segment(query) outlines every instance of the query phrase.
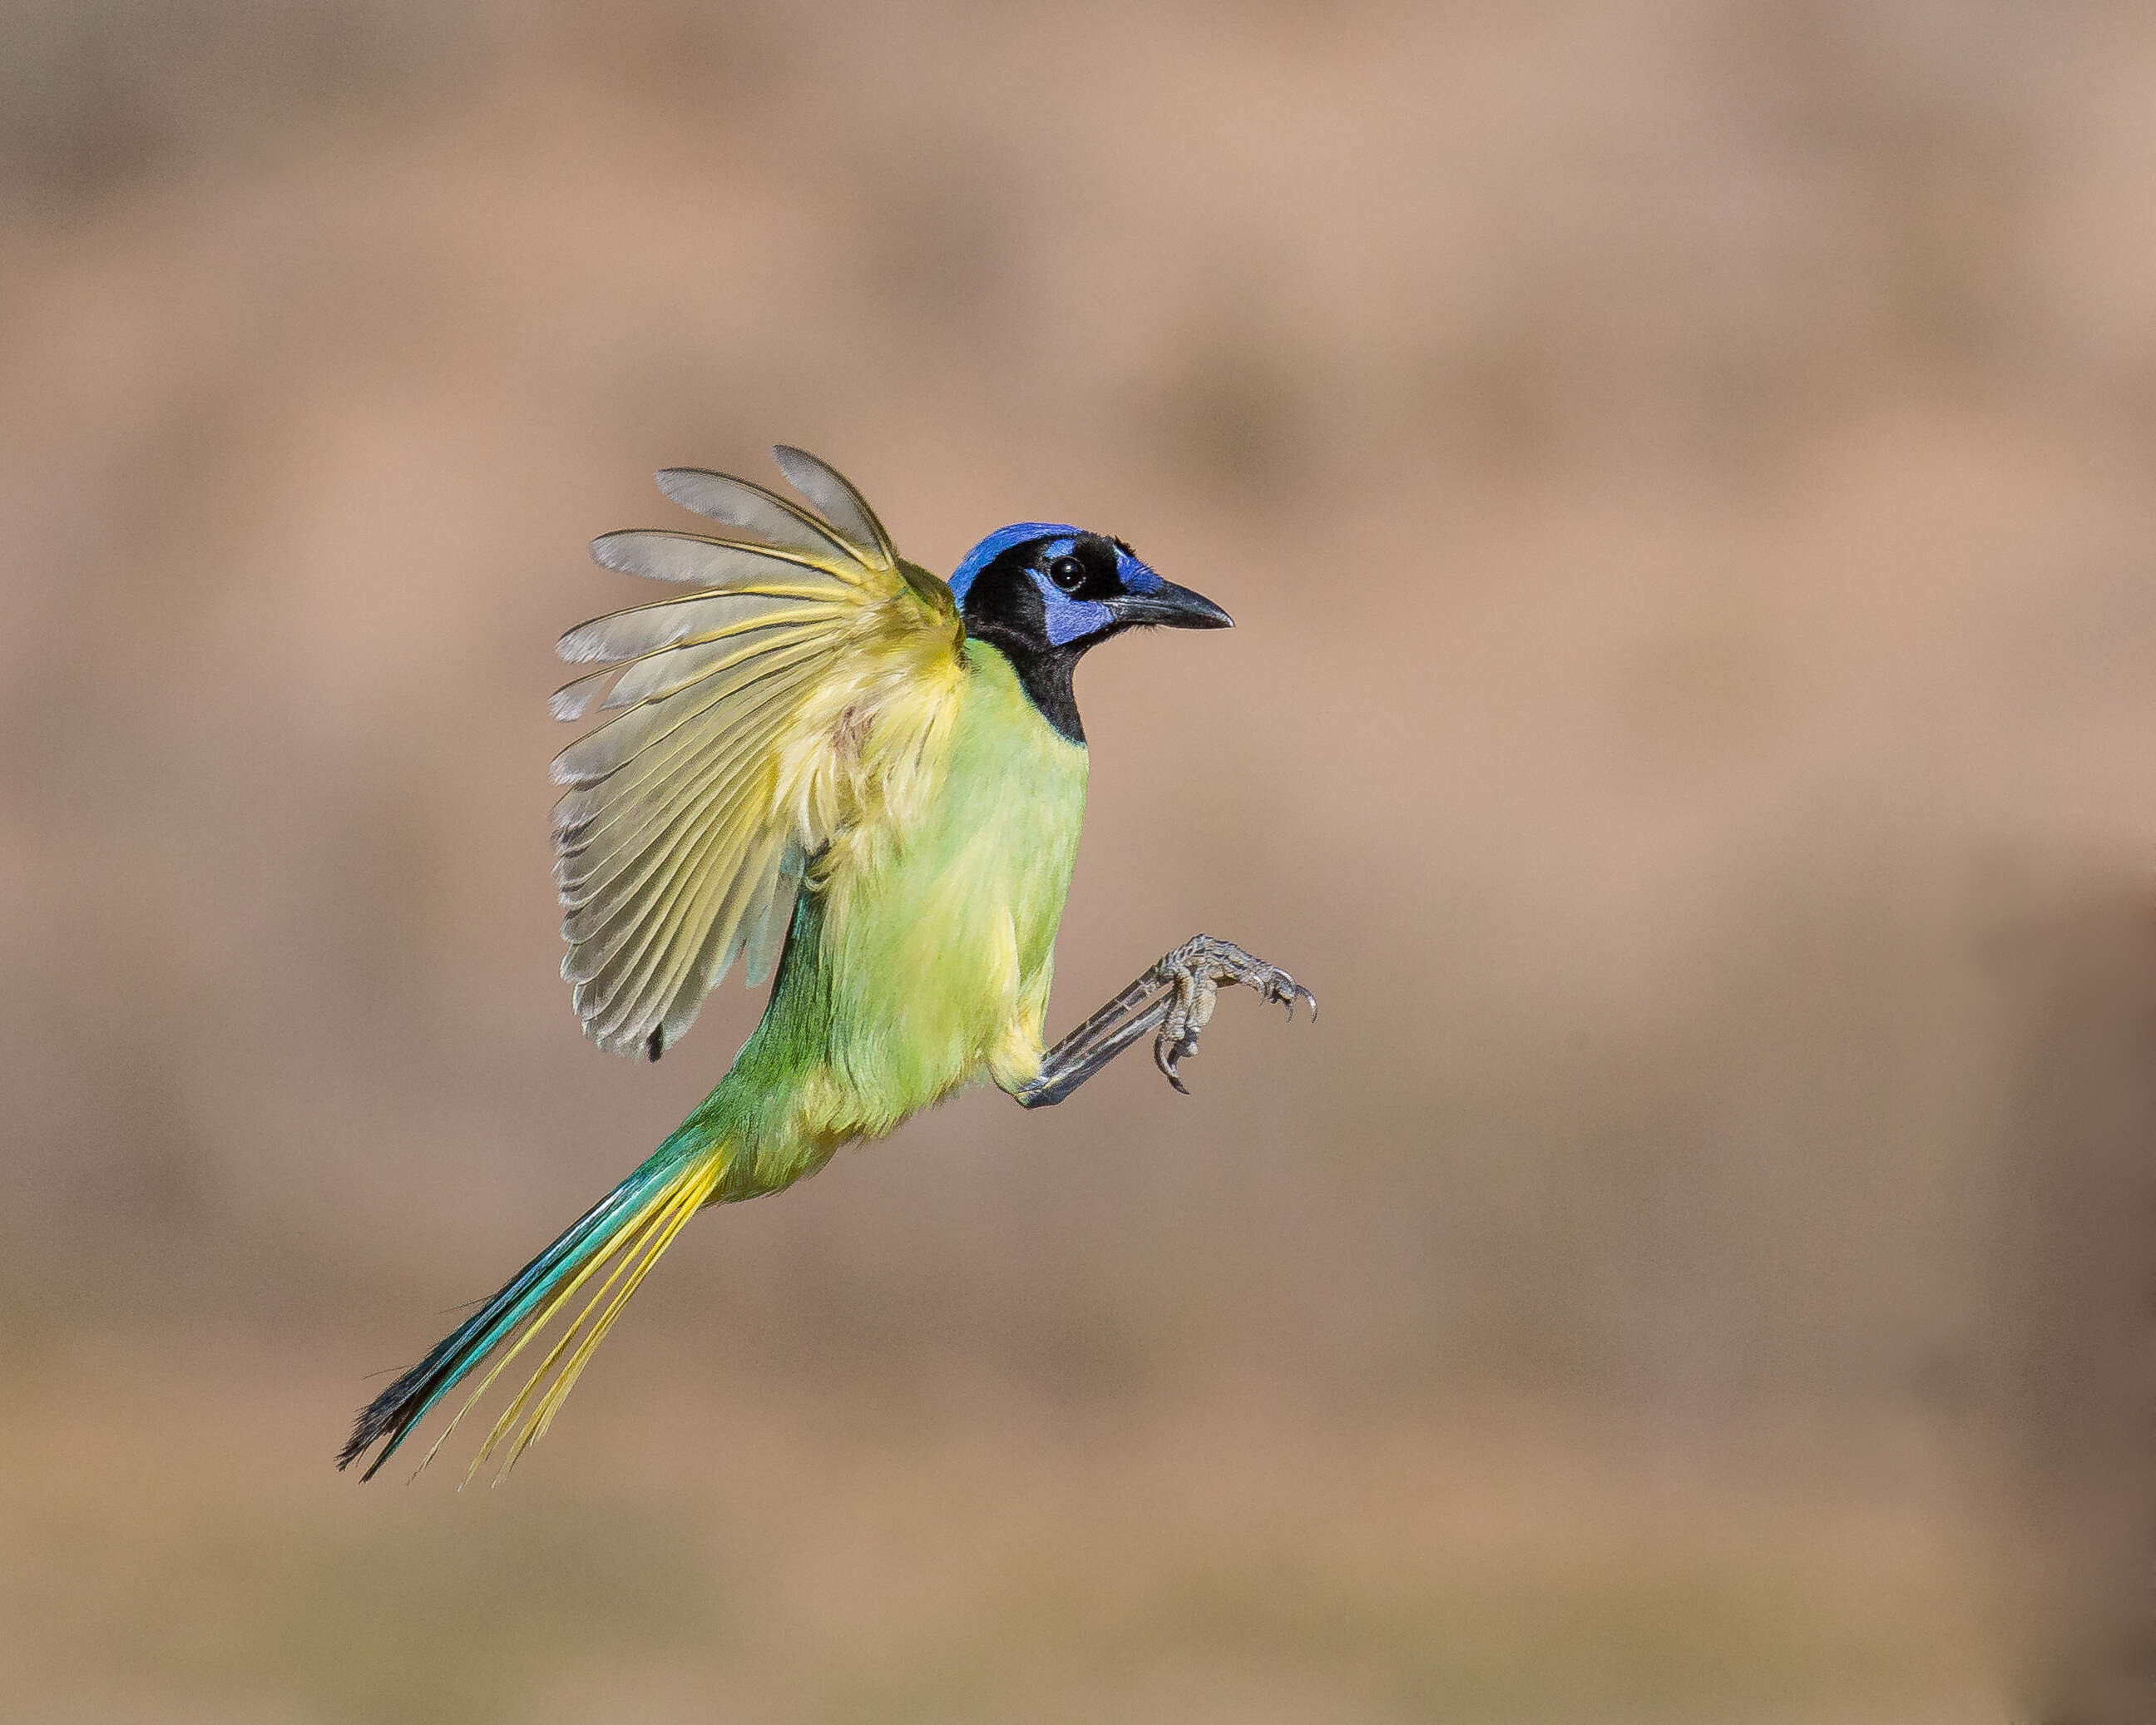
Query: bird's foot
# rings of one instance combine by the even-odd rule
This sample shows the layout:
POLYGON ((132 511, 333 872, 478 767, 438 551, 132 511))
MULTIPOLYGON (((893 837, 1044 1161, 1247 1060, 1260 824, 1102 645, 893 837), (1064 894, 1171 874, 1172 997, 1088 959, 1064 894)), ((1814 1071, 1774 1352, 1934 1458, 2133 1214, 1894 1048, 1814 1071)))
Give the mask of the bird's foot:
POLYGON ((1156 1065, 1178 1093, 1190 1094, 1178 1074, 1179 1063, 1197 1052, 1200 1031, 1210 1020, 1222 986, 1248 986, 1269 1004, 1283 1004, 1291 1020, 1297 998, 1306 1000, 1314 1022, 1318 1007, 1315 996, 1285 971, 1254 956, 1231 942, 1200 934, 1163 958, 1144 979, 1151 988, 1173 991, 1153 1047, 1156 1065))

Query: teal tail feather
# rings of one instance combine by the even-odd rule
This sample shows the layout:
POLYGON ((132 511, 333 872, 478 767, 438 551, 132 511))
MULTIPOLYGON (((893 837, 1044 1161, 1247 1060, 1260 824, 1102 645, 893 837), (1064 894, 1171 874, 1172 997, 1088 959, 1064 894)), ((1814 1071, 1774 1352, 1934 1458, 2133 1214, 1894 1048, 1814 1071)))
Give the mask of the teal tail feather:
POLYGON ((471 1466, 474 1474, 523 1417, 526 1424, 506 1451, 503 1472, 544 1432, 598 1343, 636 1287, 688 1219, 713 1194, 730 1159, 725 1146, 685 1124, 668 1142, 518 1272, 513 1279, 360 1413, 336 1464, 346 1469, 378 1441, 383 1445, 361 1477, 371 1480, 430 1409, 506 1342, 511 1344, 429 1450, 427 1461, 506 1366, 571 1306, 585 1284, 607 1272, 492 1430, 471 1466))

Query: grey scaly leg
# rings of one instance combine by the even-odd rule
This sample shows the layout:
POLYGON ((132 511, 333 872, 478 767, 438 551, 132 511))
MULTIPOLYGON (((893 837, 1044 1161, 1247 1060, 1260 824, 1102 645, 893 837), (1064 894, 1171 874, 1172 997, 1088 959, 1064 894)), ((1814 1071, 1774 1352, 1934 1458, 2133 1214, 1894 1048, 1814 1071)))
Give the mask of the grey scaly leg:
POLYGON ((1313 1021, 1317 1013, 1317 998, 1283 970, 1256 958, 1238 946, 1201 934, 1168 954, 1047 1052, 1039 1077, 1014 1096, 1027 1108, 1058 1104, 1131 1045, 1153 1033, 1155 1064, 1177 1091, 1189 1094, 1177 1070, 1180 1061, 1197 1052, 1199 1033, 1211 1019, 1221 986, 1250 986, 1268 1003, 1284 1004, 1291 1019, 1297 998, 1308 1001, 1313 1021))

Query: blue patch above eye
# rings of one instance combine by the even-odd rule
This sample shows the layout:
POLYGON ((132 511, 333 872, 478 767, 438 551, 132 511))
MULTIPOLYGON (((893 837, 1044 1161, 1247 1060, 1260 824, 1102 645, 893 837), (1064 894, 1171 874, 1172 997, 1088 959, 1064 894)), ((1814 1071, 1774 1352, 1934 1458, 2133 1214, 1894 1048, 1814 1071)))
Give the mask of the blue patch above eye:
POLYGON ((1166 584, 1162 578, 1132 554, 1118 547, 1118 578, 1125 590, 1132 593, 1144 593, 1159 591, 1166 584))
POLYGON ((1098 602, 1075 600, 1064 594, 1047 583, 1037 581, 1045 601, 1045 632, 1051 645, 1064 645, 1107 627, 1113 619, 1108 606, 1098 602))

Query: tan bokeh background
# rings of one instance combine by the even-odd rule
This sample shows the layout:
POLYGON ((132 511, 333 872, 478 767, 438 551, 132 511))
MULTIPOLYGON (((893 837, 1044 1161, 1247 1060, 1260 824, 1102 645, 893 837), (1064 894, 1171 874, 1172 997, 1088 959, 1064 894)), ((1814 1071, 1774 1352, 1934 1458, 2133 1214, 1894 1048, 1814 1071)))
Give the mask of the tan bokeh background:
POLYGON ((20 0, 0 13, 0 1716, 62 1721, 2092 1721, 2144 1719, 2155 816, 2156 16, 2134 4, 1738 3, 798 8, 20 0), (555 634, 637 593, 583 557, 593 532, 675 519, 647 475, 679 461, 762 475, 775 438, 823 451, 859 480, 911 554, 941 568, 1004 520, 1066 517, 1112 531, 1237 614, 1234 634, 1122 642, 1083 669, 1094 794, 1052 1017, 1065 1024, 1199 927, 1292 967, 1324 999, 1315 1029, 1227 1002, 1178 1100, 1137 1059, 1044 1118, 973 1095, 777 1201, 704 1218, 669 1256, 546 1443, 499 1493, 331 1471, 351 1411, 657 1141, 720 1073, 760 1004, 733 984, 655 1070, 590 1049, 567 1010, 545 853, 555 634))

